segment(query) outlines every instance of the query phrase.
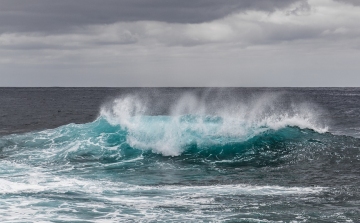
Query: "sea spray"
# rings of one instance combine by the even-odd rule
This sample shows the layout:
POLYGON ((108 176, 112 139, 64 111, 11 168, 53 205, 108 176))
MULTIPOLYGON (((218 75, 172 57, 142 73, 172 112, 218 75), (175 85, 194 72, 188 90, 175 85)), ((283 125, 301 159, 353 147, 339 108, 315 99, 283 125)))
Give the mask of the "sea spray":
POLYGON ((328 131, 326 125, 319 120, 318 111, 314 110, 314 106, 308 103, 300 103, 291 102, 288 104, 281 104, 283 98, 281 94, 269 94, 257 96, 250 101, 237 101, 231 100, 226 103, 222 101, 211 101, 206 103, 207 98, 200 98, 194 94, 186 93, 172 103, 167 105, 170 107, 168 115, 149 116, 147 104, 150 104, 147 99, 139 96, 129 95, 116 99, 111 103, 101 108, 100 117, 104 117, 109 123, 115 126, 119 125, 123 130, 127 132, 126 141, 131 147, 141 149, 151 149, 155 152, 165 155, 176 156, 181 154, 186 146, 191 144, 195 144, 199 147, 220 144, 225 144, 229 142, 243 142, 263 132, 270 130, 278 130, 287 127, 298 127, 302 129, 309 128, 321 133, 328 131))

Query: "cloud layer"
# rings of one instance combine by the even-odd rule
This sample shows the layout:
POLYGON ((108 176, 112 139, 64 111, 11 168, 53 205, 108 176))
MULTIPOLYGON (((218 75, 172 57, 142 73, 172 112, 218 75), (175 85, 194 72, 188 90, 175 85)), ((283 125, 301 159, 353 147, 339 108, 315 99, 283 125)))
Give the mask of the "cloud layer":
MULTIPOLYGON (((248 10, 244 12, 233 13, 222 18, 200 23, 174 23, 155 21, 116 22, 109 24, 94 24, 81 26, 73 28, 71 32, 58 33, 28 32, 6 32, 0 35, 0 47, 4 49, 23 50, 50 49, 75 50, 102 46, 115 45, 137 44, 146 47, 159 45, 168 46, 191 46, 209 44, 235 44, 241 47, 245 47, 257 45, 287 43, 293 41, 319 40, 328 41, 332 40, 336 41, 357 42, 360 31, 358 23, 360 19, 360 8, 327 0, 310 0, 311 5, 306 2, 299 2, 281 10, 276 10, 270 13, 256 10, 248 10)), ((355 43, 354 47, 359 47, 355 43)))
POLYGON ((18 82, 15 77, 26 75, 42 79, 28 85, 56 85, 60 83, 65 86, 203 86, 297 86, 302 80, 301 75, 310 77, 307 85, 314 86, 312 81, 317 80, 318 85, 333 86, 340 83, 355 83, 351 78, 356 79, 360 70, 353 62, 360 57, 360 29, 358 23, 360 19, 360 8, 354 0, 310 0, 306 1, 286 0, 227 0, 223 1, 211 0, 178 1, 172 0, 130 0, 114 1, 81 0, 73 1, 68 0, 56 1, 38 0, 2 0, 0 4, 0 72, 4 85, 13 85, 18 82), (335 72, 337 67, 345 69, 338 77, 335 72), (85 77, 91 77, 93 81, 84 82, 85 77), (108 79, 100 79, 101 75, 108 75, 108 79), (274 81, 272 77, 276 77, 283 82, 274 81), (317 77, 311 80, 310 73, 317 77), (336 68, 333 61, 340 63, 336 68), (218 78, 221 73, 226 78, 218 78))
POLYGON ((141 21, 155 21, 171 23, 200 23, 215 20, 240 11, 251 10, 255 10, 272 11, 276 9, 285 7, 300 0, 220 0, 193 0, 189 1, 169 0, 78 0, 63 0, 59 1, 37 0, 2 0, 0 3, 0 32, 19 32, 23 31, 30 32, 69 32, 74 28, 86 25, 110 24, 118 22, 141 21))

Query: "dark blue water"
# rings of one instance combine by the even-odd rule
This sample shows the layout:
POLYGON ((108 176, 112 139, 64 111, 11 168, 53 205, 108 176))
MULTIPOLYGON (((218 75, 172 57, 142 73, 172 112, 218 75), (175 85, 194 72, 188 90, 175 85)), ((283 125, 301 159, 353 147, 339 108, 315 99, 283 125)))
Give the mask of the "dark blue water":
POLYGON ((236 88, 214 89, 200 88, 0 88, 0 222, 203 222, 360 222, 360 88, 236 88))

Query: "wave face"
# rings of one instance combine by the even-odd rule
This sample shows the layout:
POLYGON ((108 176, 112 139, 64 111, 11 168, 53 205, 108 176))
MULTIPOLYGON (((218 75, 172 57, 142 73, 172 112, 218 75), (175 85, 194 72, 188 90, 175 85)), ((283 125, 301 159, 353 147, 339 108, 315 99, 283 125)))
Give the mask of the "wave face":
POLYGON ((296 220, 303 221, 351 220, 360 215, 357 209, 359 192, 355 190, 359 185, 360 140, 352 137, 331 134, 322 117, 322 110, 314 104, 289 100, 280 94, 271 94, 252 96, 243 101, 226 101, 218 98, 210 100, 194 94, 184 94, 171 102, 163 101, 166 111, 153 110, 155 101, 141 95, 129 95, 118 98, 102 106, 99 117, 92 122, 81 124, 69 124, 53 129, 0 137, 1 162, 0 173, 0 205, 6 208, 0 210, 5 222, 24 221, 28 220, 70 222, 85 220, 89 222, 142 221, 167 221, 171 220, 186 221, 253 221, 296 220), (350 202, 347 211, 333 211, 341 199, 350 202), (343 187, 333 187, 335 175, 342 183, 343 187), (314 206, 323 206, 317 214, 312 215, 314 206), (15 216, 10 213, 22 210, 23 216, 15 216), (289 211, 288 206, 298 206, 298 211, 289 211))

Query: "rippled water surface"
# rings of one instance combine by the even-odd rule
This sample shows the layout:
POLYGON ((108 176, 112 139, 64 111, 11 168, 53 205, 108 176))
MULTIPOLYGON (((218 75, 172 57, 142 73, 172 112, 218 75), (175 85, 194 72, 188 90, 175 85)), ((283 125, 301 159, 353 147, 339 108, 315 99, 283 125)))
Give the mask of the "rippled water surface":
POLYGON ((195 88, 0 88, 0 212, 1 222, 214 222, 360 222, 360 89, 352 88, 233 88, 217 89, 195 88))

